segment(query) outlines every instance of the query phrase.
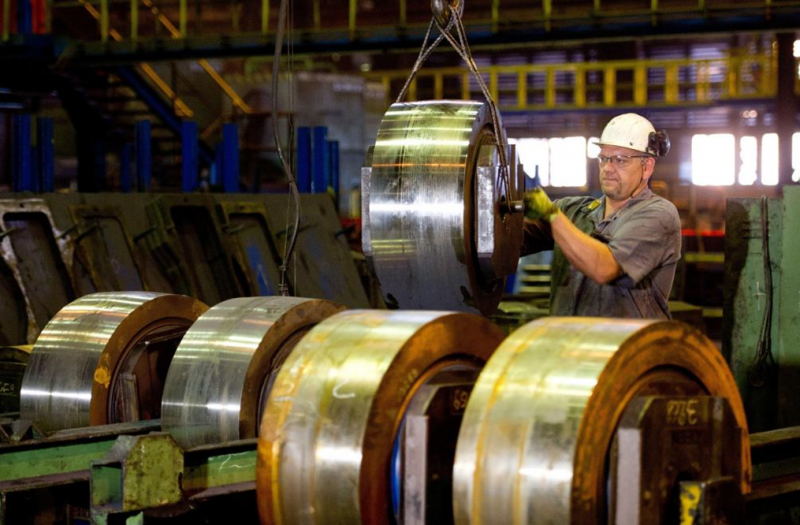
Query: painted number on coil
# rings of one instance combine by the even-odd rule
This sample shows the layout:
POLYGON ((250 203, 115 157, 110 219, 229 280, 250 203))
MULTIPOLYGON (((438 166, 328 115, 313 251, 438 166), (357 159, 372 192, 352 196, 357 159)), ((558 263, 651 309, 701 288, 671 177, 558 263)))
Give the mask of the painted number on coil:
POLYGON ((455 390, 453 397, 453 409, 455 413, 459 413, 464 411, 467 405, 469 397, 469 391, 460 388, 455 390))
POLYGON ((693 399, 691 400, 678 400, 668 401, 666 409, 667 413, 667 423, 671 425, 686 426, 696 425, 699 420, 698 408, 699 404, 699 400, 693 399))
POLYGON ((0 381, 0 395, 16 395, 16 388, 14 383, 4 381, 0 381))

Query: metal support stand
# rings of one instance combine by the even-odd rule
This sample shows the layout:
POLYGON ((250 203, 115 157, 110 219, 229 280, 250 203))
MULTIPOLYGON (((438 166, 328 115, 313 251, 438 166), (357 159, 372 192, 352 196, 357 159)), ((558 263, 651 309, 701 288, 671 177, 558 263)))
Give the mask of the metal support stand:
POLYGON ((739 485, 743 475, 743 467, 740 454, 742 433, 725 398, 705 396, 680 397, 639 397, 632 400, 623 414, 612 447, 609 467, 611 494, 610 516, 613 523, 620 525, 677 523, 679 514, 685 518, 680 523, 700 525, 716 523, 739 524, 743 522, 744 502, 739 485))

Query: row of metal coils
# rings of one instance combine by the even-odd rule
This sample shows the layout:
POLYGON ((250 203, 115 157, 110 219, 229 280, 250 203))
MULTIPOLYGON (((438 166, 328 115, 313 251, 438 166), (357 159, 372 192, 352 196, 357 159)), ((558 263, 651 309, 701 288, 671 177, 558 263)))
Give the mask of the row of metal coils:
POLYGON ((711 395, 728 399, 741 432, 741 491, 749 489, 750 463, 745 416, 733 377, 718 350, 700 333, 681 323, 578 318, 545 318, 528 324, 506 337, 493 323, 475 314, 432 311, 349 310, 325 300, 284 297, 234 298, 211 308, 192 298, 168 293, 92 293, 59 310, 36 341, 22 385, 21 415, 46 431, 160 417, 164 429, 185 448, 258 436, 257 499, 262 523, 390 523, 399 515, 394 494, 397 443, 409 412, 430 385, 445 383, 455 376, 473 378, 452 391, 449 411, 462 414, 456 440, 452 441, 452 517, 458 523, 595 523, 606 503, 606 456, 623 410, 634 397, 646 395, 711 395))

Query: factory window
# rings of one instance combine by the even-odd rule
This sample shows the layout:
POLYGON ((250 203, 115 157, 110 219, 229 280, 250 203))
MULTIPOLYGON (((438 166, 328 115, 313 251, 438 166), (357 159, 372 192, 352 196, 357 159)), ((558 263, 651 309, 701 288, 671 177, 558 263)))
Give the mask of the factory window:
POLYGON ((520 163, 523 165, 526 175, 533 178, 538 174, 541 186, 549 186, 549 153, 548 140, 540 138, 524 138, 522 139, 509 139, 509 142, 517 145, 517 152, 520 163))
POLYGON ((587 181, 586 138, 582 137, 569 137, 565 138, 551 138, 549 142, 551 162, 550 171, 550 182, 551 186, 570 187, 585 186, 587 181))
POLYGON ((732 185, 735 180, 735 137, 731 134, 699 134, 692 137, 692 182, 697 185, 732 185))
POLYGON ((761 153, 761 183, 764 185, 774 185, 778 184, 779 172, 778 168, 779 150, 778 135, 775 133, 767 133, 762 136, 761 153))
POLYGON ((596 143, 600 141, 599 137, 589 137, 587 144, 587 157, 590 159, 596 159, 600 152, 600 147, 596 143))
POLYGON ((538 174, 542 186, 573 187, 582 187, 587 185, 587 141, 585 137, 573 137, 544 139, 540 138, 509 139, 509 143, 516 144, 518 155, 527 175, 532 178, 538 174))
POLYGON ((792 182, 800 182, 800 133, 794 133, 792 137, 792 182))
POLYGON ((757 179, 757 157, 758 151, 757 138, 753 136, 744 136, 740 138, 740 166, 738 180, 741 185, 751 185, 755 183, 757 179))

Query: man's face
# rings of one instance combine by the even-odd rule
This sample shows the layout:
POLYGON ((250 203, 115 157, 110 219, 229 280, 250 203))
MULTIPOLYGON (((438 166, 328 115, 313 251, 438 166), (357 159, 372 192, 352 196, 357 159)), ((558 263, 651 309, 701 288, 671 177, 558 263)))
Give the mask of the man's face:
MULTIPOLYGON (((608 198, 617 201, 623 201, 629 198, 639 187, 649 179, 653 172, 654 160, 649 158, 632 158, 623 160, 623 165, 618 165, 614 162, 607 162, 600 167, 599 173, 601 189, 608 198)), ((642 153, 628 148, 607 145, 601 147, 600 156, 605 158, 618 156, 627 157, 631 156, 636 157, 643 155, 642 153)))

